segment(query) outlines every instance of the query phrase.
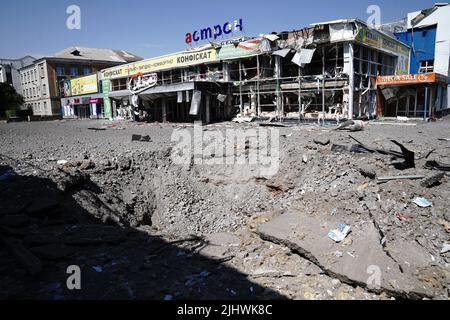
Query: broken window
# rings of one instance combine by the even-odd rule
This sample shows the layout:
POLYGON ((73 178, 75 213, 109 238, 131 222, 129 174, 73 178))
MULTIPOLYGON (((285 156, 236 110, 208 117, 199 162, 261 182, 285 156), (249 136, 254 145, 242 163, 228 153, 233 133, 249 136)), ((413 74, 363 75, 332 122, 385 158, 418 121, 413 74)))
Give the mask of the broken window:
POLYGON ((420 66, 419 73, 429 73, 434 71, 434 60, 425 60, 420 62, 420 66))

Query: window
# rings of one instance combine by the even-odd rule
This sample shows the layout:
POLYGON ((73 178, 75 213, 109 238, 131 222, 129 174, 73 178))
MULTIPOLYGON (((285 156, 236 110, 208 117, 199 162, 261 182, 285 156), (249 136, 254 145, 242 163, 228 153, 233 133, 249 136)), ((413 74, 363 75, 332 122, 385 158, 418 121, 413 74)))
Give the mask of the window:
POLYGON ((90 67, 83 67, 83 75, 84 75, 86 76, 91 74, 92 72, 90 67))
POLYGON ((47 102, 45 101, 44 100, 43 105, 44 112, 46 112, 47 106, 47 102))
POLYGON ((42 87, 42 92, 45 97, 47 93, 46 87, 46 84, 43 84, 42 87))
POLYGON ((45 73, 44 66, 43 64, 41 65, 40 66, 40 74, 41 78, 44 78, 45 77, 45 73))
POLYGON ((427 60, 425 61, 421 61, 420 66, 419 73, 429 73, 434 71, 434 60, 427 60))
POLYGON ((57 76, 61 76, 61 77, 65 75, 64 67, 60 66, 57 66, 56 69, 57 76))
POLYGON ((75 77, 77 77, 79 75, 78 72, 78 68, 76 67, 71 67, 70 70, 70 76, 75 77))

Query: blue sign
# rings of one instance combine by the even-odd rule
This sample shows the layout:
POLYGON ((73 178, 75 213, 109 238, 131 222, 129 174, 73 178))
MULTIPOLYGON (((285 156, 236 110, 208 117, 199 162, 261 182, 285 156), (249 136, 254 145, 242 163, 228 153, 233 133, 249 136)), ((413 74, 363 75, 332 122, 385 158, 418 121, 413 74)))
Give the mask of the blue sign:
POLYGON ((243 19, 233 21, 233 23, 227 22, 223 24, 219 24, 213 27, 209 27, 198 30, 191 33, 187 33, 185 40, 186 44, 190 44, 195 43, 202 41, 213 39, 215 40, 225 35, 231 34, 235 32, 243 32, 243 19))

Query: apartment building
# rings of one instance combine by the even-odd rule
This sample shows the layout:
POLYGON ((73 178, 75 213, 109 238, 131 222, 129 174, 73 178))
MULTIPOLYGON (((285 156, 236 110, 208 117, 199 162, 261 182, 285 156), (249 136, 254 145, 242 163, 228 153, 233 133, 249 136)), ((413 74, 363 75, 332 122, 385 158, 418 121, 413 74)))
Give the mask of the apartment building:
POLYGON ((65 97, 68 93, 67 83, 72 79, 81 76, 95 73, 102 69, 123 64, 142 60, 142 58, 128 52, 121 50, 102 49, 94 48, 70 47, 50 57, 44 57, 34 61, 34 63, 26 67, 20 69, 20 78, 22 89, 22 93, 25 100, 25 106, 33 111, 33 115, 44 117, 61 116, 61 98, 65 97))
POLYGON ((14 87, 16 91, 20 94, 22 94, 22 83, 20 73, 19 71, 20 69, 30 65, 36 60, 34 57, 28 56, 18 59, 6 59, 0 58, 0 83, 7 83, 14 87))

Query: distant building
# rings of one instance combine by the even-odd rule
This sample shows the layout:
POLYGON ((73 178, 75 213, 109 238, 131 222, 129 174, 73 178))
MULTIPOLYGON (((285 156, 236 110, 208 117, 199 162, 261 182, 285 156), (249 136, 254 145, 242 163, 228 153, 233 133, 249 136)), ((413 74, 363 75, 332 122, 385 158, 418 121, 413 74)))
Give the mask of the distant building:
MULTIPOLYGON (((385 30, 393 31, 396 37, 411 48, 409 73, 412 76, 405 80, 420 79, 419 75, 426 74, 428 79, 440 79, 440 81, 422 83, 421 87, 418 83, 413 91, 406 87, 396 93, 398 103, 391 99, 391 110, 397 109, 396 115, 404 115, 412 117, 426 117, 431 116, 433 112, 437 114, 444 114, 450 111, 450 100, 448 78, 450 75, 450 5, 446 3, 436 4, 430 8, 415 12, 408 13, 406 19, 381 26, 385 30), (406 93, 401 97, 402 92, 406 93)), ((393 112, 387 112, 393 114, 393 112)))
POLYGON ((35 61, 35 58, 30 56, 26 56, 19 59, 4 59, 0 58, 0 83, 7 83, 13 86, 18 93, 22 95, 22 84, 19 71, 20 69, 30 65, 35 61))
POLYGON ((95 74, 101 69, 141 60, 143 59, 140 57, 125 51, 107 49, 72 47, 63 50, 50 57, 44 57, 34 61, 34 63, 20 69, 20 80, 22 87, 22 93, 25 99, 26 107, 32 109, 34 115, 44 117, 61 115, 61 98, 70 95, 70 79, 76 78, 81 76, 95 74))

